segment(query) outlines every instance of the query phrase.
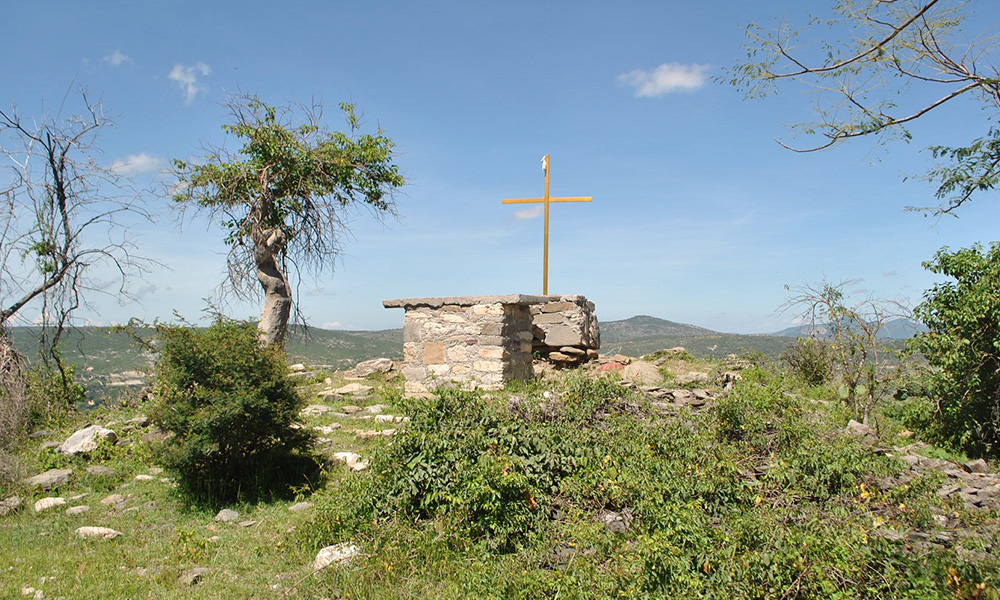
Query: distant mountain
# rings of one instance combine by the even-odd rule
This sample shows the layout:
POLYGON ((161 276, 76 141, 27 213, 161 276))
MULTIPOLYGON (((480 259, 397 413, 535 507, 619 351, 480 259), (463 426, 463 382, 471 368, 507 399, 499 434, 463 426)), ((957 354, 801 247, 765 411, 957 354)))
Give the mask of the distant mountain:
POLYGON ((694 356, 704 358, 723 358, 730 354, 738 354, 752 349, 771 358, 777 358, 790 341, 786 338, 764 335, 726 334, 687 324, 678 323, 645 315, 640 315, 625 320, 600 323, 602 347, 600 351, 605 354, 620 353, 629 356, 639 356, 663 349, 681 346, 694 356))
MULTIPOLYGON (((61 352, 66 363, 77 365, 76 374, 95 398, 116 394, 141 385, 147 380, 146 372, 153 366, 154 355, 133 342, 127 334, 115 333, 106 327, 81 327, 66 333, 61 352)), ((402 359, 402 329, 379 331, 334 331, 310 328, 305 336, 300 328, 293 328, 286 344, 286 352, 289 361, 337 369, 348 368, 363 360, 379 357, 402 359)), ((16 327, 10 329, 9 334, 16 348, 31 362, 37 359, 37 341, 40 330, 36 327, 16 327)), ((150 328, 139 328, 135 334, 144 339, 152 339, 155 332, 150 328)))
POLYGON ((605 322, 599 324, 603 342, 618 342, 632 340, 637 338, 657 336, 688 336, 693 337, 717 334, 713 331, 692 325, 679 323, 645 315, 638 315, 625 320, 605 322))
MULTIPOLYGON (((621 353, 630 356, 641 356, 661 349, 683 346, 694 356, 706 358, 721 358, 751 349, 776 359, 795 334, 784 336, 726 334, 688 324, 679 323, 640 314, 626 320, 601 322, 602 354, 621 353)), ((133 343, 128 336, 100 327, 83 327, 68 333, 63 346, 63 355, 67 362, 78 365, 77 373, 93 389, 118 386, 144 378, 142 373, 152 365, 154 356, 133 343)), ((378 357, 402 359, 403 336, 402 329, 378 331, 345 331, 310 328, 305 336, 297 327, 291 333, 285 348, 289 361, 337 369, 347 368, 363 360, 378 357)), ((11 328, 10 333, 16 347, 31 360, 36 353, 38 329, 31 327, 11 328)), ((154 330, 147 328, 137 331, 140 336, 147 339, 152 338, 154 330)))
MULTIPOLYGON (((903 340, 911 338, 919 332, 924 332, 928 330, 923 324, 913 320, 904 318, 899 318, 888 321, 884 324, 878 335, 879 339, 896 340, 903 340)), ((829 333, 831 327, 827 324, 818 324, 816 325, 805 325, 787 328, 772 334, 773 336, 794 338, 805 337, 826 337, 829 333)))

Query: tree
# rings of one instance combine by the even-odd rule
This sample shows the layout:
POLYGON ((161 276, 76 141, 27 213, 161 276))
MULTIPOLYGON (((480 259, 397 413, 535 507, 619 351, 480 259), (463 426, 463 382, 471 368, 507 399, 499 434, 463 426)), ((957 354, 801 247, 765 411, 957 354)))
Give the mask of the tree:
POLYGON ((937 214, 951 213, 977 193, 992 190, 1000 183, 1000 59, 997 55, 997 33, 986 30, 975 36, 967 36, 964 25, 972 21, 955 0, 837 0, 832 19, 813 18, 808 26, 797 31, 783 25, 773 32, 753 23, 748 26, 747 60, 732 69, 730 83, 745 91, 748 97, 763 97, 775 92, 780 82, 797 82, 818 92, 815 121, 793 125, 793 130, 821 139, 804 147, 783 146, 801 152, 819 151, 851 138, 870 137, 883 141, 894 138, 911 139, 906 125, 959 98, 971 98, 983 108, 985 134, 962 147, 930 146, 934 157, 944 162, 929 171, 927 178, 937 184, 936 196, 942 203, 931 211, 937 214), (818 30, 829 31, 825 38, 813 44, 802 42, 804 36, 818 30))
POLYGON ((892 374, 888 361, 891 352, 881 342, 880 333, 885 325, 902 311, 889 309, 892 303, 868 297, 853 304, 847 302, 844 289, 849 282, 842 282, 836 285, 825 283, 817 287, 807 285, 791 289, 795 295, 785 302, 784 309, 800 309, 800 318, 811 325, 812 330, 828 340, 827 347, 839 371, 847 392, 847 403, 867 426, 873 408, 886 393, 892 374))
POLYGON ((264 301, 259 327, 264 342, 282 345, 293 306, 289 273, 299 278, 301 267, 316 274, 333 269, 342 236, 347 233, 346 211, 351 207, 366 206, 377 216, 394 213, 392 192, 405 183, 392 159, 393 142, 381 133, 359 135, 360 121, 350 104, 341 104, 351 133, 331 132, 320 126, 322 107, 271 106, 251 95, 242 95, 229 102, 233 124, 223 125, 223 130, 243 140, 243 147, 236 153, 214 148, 205 158, 205 164, 195 165, 177 159, 173 162, 180 180, 180 192, 174 196, 175 202, 207 211, 227 230, 226 243, 230 246, 227 275, 222 291, 245 297, 262 291, 264 301))
POLYGON ((142 275, 152 262, 138 256, 127 228, 138 219, 152 219, 128 181, 111 167, 102 166, 96 142, 104 129, 113 125, 99 104, 93 104, 81 93, 84 111, 60 122, 56 118, 26 119, 15 109, 0 112, 0 151, 9 160, 8 178, 2 182, 0 213, 0 327, 11 325, 28 305, 36 304, 42 325, 41 346, 43 360, 54 360, 65 380, 65 372, 58 358, 58 346, 62 333, 72 322, 72 313, 86 301, 86 294, 105 291, 118 297, 128 297, 128 281, 142 275), (98 268, 109 269, 117 275, 117 281, 94 282, 88 275, 98 268))
POLYGON ((923 266, 935 273, 947 276, 953 280, 937 284, 926 293, 924 301, 914 311, 930 330, 915 337, 914 345, 927 360, 929 368, 929 395, 935 401, 937 422, 943 440, 973 455, 1000 456, 1000 243, 994 242, 986 253, 980 245, 955 251, 941 250, 923 266))

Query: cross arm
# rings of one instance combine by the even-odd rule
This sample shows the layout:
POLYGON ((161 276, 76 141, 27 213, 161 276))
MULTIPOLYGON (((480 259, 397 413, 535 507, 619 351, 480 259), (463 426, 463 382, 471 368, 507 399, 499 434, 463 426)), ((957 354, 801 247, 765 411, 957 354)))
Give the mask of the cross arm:
MULTIPOLYGON (((592 197, 550 197, 547 202, 592 202, 592 197)), ((547 200, 544 198, 525 198, 521 199, 506 199, 502 200, 502 204, 540 203, 543 203, 547 200)))

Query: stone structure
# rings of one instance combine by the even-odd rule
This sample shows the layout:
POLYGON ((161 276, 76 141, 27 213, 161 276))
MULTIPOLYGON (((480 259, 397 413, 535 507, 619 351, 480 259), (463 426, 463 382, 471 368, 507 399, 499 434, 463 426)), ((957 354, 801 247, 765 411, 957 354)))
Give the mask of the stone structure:
POLYGON ((552 362, 566 365, 575 364, 597 358, 597 351, 600 347, 600 333, 594 303, 579 295, 547 296, 548 303, 531 305, 533 342, 534 350, 546 357, 552 362))
POLYGON ((385 308, 404 308, 404 368, 407 395, 429 394, 437 384, 452 382, 490 389, 500 388, 507 381, 529 379, 532 375, 532 339, 530 305, 548 302, 545 296, 513 295, 400 299, 383 301, 385 308))
POLYGON ((494 390, 511 380, 527 380, 533 376, 532 353, 536 351, 564 364, 577 363, 595 354, 599 344, 599 332, 593 304, 581 296, 541 296, 513 294, 509 295, 397 299, 383 301, 385 308, 404 308, 404 374, 406 378, 406 395, 428 395, 438 384, 453 383, 494 390))

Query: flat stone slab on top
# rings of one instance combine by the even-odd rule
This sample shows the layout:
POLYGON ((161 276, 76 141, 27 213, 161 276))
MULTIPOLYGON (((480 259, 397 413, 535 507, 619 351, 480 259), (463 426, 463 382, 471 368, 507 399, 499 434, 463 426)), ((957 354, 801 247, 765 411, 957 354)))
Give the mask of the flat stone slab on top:
POLYGON ((521 305, 540 304, 547 303, 559 296, 551 296, 516 294, 500 295, 468 296, 411 298, 383 300, 384 308, 397 308, 418 307, 439 308, 443 306, 469 306, 499 304, 521 305))

